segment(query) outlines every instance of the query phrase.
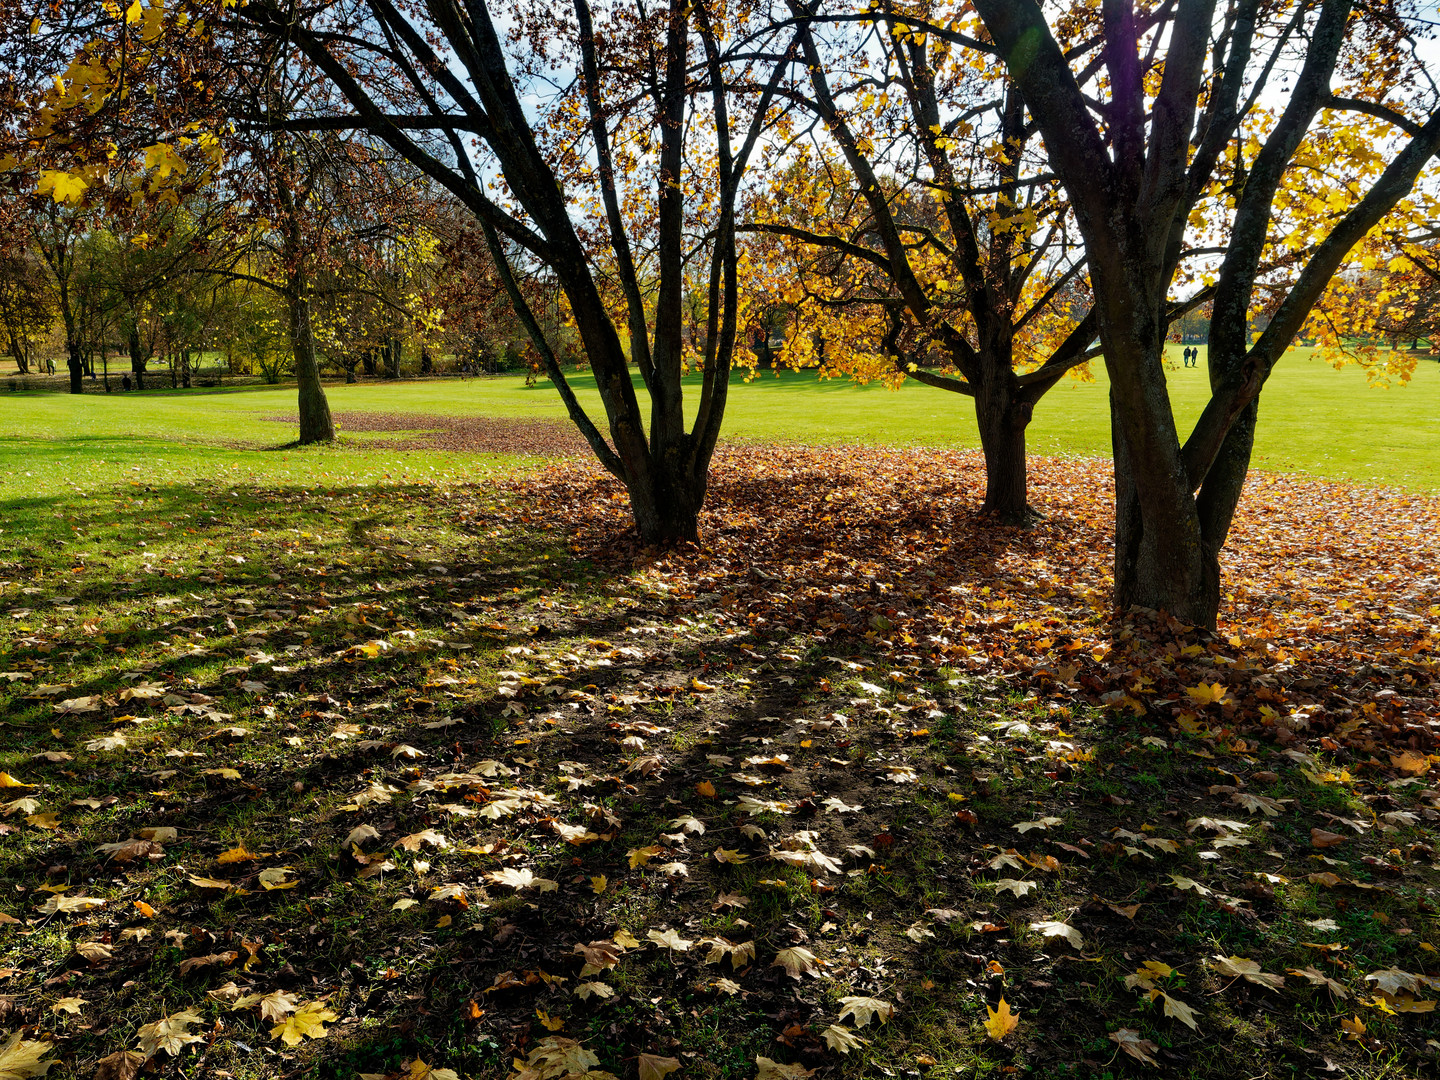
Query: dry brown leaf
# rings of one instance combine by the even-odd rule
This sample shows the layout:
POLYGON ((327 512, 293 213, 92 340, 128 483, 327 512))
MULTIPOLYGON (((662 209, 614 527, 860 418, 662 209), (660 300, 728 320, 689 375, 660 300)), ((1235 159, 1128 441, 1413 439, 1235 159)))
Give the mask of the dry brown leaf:
POLYGON ((98 1060, 93 1080, 134 1080, 147 1059, 144 1055, 133 1051, 118 1051, 98 1060))
POLYGON ((1159 1048, 1155 1042, 1141 1038, 1139 1032, 1133 1029, 1122 1028, 1109 1035, 1109 1039, 1117 1044, 1121 1050, 1134 1059, 1145 1065, 1159 1066, 1153 1055, 1159 1048))
POLYGON ((637 1065, 639 1080, 662 1080, 666 1076, 680 1069, 681 1063, 677 1058, 659 1056, 646 1053, 637 1055, 637 1065))

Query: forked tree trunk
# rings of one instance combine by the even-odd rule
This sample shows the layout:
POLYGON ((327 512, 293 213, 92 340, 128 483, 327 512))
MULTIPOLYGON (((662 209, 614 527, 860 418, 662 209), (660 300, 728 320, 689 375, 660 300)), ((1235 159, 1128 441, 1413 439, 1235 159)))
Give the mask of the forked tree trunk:
POLYGON ((1179 443, 1166 391, 1162 352, 1159 317, 1147 318, 1132 305, 1128 314, 1110 320, 1101 312, 1101 338, 1110 375, 1116 518, 1114 565, 1116 606, 1140 606, 1164 611, 1183 622, 1214 628, 1218 613, 1218 563, 1214 554, 1207 555, 1197 508, 1179 451, 1179 443))
POLYGON ((693 480, 689 470, 682 465, 676 468, 663 468, 663 462, 657 461, 656 467, 646 475, 637 476, 627 484, 637 534, 644 545, 666 548, 699 541, 698 517, 705 498, 704 482, 693 480))
POLYGON ((315 352, 308 299, 301 295, 289 296, 289 325, 291 346, 294 355, 298 394, 299 428, 299 443, 303 445, 319 442, 332 442, 335 435, 333 421, 320 378, 315 352))

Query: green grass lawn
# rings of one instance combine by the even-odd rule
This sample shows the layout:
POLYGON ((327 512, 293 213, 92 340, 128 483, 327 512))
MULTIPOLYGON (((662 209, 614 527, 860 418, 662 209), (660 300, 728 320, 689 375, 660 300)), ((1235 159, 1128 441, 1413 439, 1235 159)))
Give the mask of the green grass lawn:
MULTIPOLYGON (((292 430, 263 418, 294 413, 293 387, 250 387, 232 390, 151 391, 121 395, 20 394, 0 396, 0 474, 30 460, 34 439, 46 440, 44 469, 81 478, 98 456, 120 467, 164 457, 169 468, 210 467, 211 462, 304 474, 314 467, 310 454, 258 458, 224 449, 281 446, 292 430), (203 464, 186 445, 210 446, 203 464)), ((1299 348, 1284 359, 1262 398, 1255 467, 1433 490, 1440 486, 1440 366, 1424 359, 1410 385, 1374 390, 1357 369, 1338 371, 1299 348)), ((748 384, 737 374, 730 397, 724 435, 730 439, 958 446, 978 446, 971 401, 910 382, 895 393, 881 386, 856 386, 844 380, 819 380, 813 373, 762 373, 748 384)), ((333 410, 564 419, 563 407, 547 382, 529 389, 519 376, 465 381, 336 384, 327 388, 333 410)), ((1093 382, 1065 381, 1040 402, 1031 430, 1032 452, 1109 455, 1108 390, 1102 367, 1093 382)), ((1182 430, 1199 414, 1208 393, 1204 368, 1182 368, 1177 364, 1170 374, 1173 401, 1182 430)), ((579 397, 594 416, 601 414, 593 377, 583 373, 572 378, 579 397)), ((461 461, 427 453, 422 468, 461 468, 461 461)), ((411 458, 402 454, 388 465, 404 469, 411 458)), ((370 468, 347 457, 343 468, 370 468)))

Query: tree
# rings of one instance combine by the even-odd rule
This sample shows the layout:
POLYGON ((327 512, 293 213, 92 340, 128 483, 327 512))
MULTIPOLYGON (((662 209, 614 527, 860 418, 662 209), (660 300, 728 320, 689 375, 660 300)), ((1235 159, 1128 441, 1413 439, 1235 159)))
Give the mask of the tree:
POLYGON ((1128 0, 1103 0, 1095 16, 1057 9, 1052 20, 1034 0, 974 0, 983 30, 930 25, 929 31, 1003 58, 1043 138, 1050 162, 1068 194, 1087 253, 1098 333, 1111 383, 1117 494, 1115 570, 1116 602, 1166 610, 1183 621, 1214 626, 1221 596, 1219 559, 1248 469, 1260 394, 1271 371, 1302 327, 1348 252, 1408 195, 1440 144, 1440 115, 1413 50, 1414 28, 1399 0, 1358 7, 1349 0, 1307 0, 1278 8, 1240 0, 1219 10, 1214 0, 1181 0, 1142 12, 1128 0), (1162 361, 1170 296, 1187 227, 1218 235, 1208 355, 1212 396, 1183 443, 1173 418, 1162 361), (1306 235, 1298 244, 1276 231, 1287 215, 1277 214, 1300 155, 1323 141, 1331 164, 1358 163, 1337 197, 1311 206, 1306 235), (1278 253, 1286 253, 1283 292, 1265 329, 1251 344, 1247 330, 1259 280, 1278 253), (1374 163, 1365 160, 1371 148, 1347 140, 1346 119, 1353 112, 1385 120, 1392 142, 1374 163), (1103 67, 1108 94, 1102 99, 1082 91, 1076 72, 1103 67), (1265 92, 1285 94, 1278 112, 1261 107, 1265 92))
POLYGON ((1028 516, 1025 436, 1036 402, 1066 374, 1093 357, 1094 322, 1084 284, 1084 264, 1063 194, 1036 145, 1039 141, 1015 87, 998 68, 975 67, 971 52, 917 29, 915 19, 935 17, 935 5, 879 12, 857 32, 847 10, 834 11, 793 2, 802 52, 799 83, 782 91, 819 122, 827 137, 816 160, 807 155, 778 174, 780 181, 746 227, 830 252, 830 258, 786 261, 798 278, 789 289, 806 324, 789 350, 793 359, 823 342, 824 367, 863 378, 881 377, 895 385, 906 377, 972 398, 988 471, 984 511, 1017 522, 1028 516))
POLYGON ((278 122, 288 129, 366 129, 451 193, 477 218, 506 292, 567 409, 601 463, 627 486, 638 534, 647 545, 695 541, 710 461, 722 421, 736 332, 738 293, 734 217, 737 193, 772 102, 773 84, 757 85, 768 61, 765 46, 782 32, 746 24, 747 12, 681 0, 658 6, 616 4, 597 14, 581 0, 569 12, 507 8, 508 36, 485 5, 434 0, 406 9, 383 0, 315 5, 303 20, 264 0, 253 0, 219 25, 231 42, 258 35, 320 71, 351 108, 295 114, 278 122), (581 407, 520 283, 521 274, 542 269, 557 280, 605 409, 609 439, 581 407), (707 325, 696 419, 687 427, 682 382, 686 367, 683 315, 685 266, 696 258, 708 263, 707 325), (628 365, 633 361, 651 401, 648 418, 642 411, 628 365))
POLYGON ((11 212, 0 223, 0 324, 6 333, 2 343, 8 346, 19 373, 28 374, 34 341, 48 332, 54 320, 54 312, 46 280, 45 269, 28 236, 11 212))

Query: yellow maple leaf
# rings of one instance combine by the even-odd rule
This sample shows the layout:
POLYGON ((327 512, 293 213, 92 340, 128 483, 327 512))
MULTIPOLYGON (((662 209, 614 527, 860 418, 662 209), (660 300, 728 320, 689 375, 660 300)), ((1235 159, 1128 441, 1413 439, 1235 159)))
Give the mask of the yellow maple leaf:
POLYGON ((410 1071, 402 1076, 401 1080, 459 1080, 459 1076, 454 1070, 437 1068, 430 1066, 417 1056, 409 1065, 410 1071))
POLYGON ((40 194, 50 194, 56 203, 77 203, 81 200, 88 185, 82 177, 62 170, 41 170, 36 192, 40 194))
POLYGON ((339 1020, 338 1015, 328 1008, 323 1001, 312 1001, 301 1006, 281 1024, 271 1029, 271 1037, 280 1039, 287 1046, 296 1046, 305 1038, 315 1039, 323 1037, 328 1033, 323 1024, 339 1020))
POLYGON ((1019 1022, 1018 1015, 1011 1011, 1008 1003, 1002 996, 996 1008, 992 1009, 987 1005, 987 1020, 984 1026, 989 1038, 997 1042, 1002 1040, 1017 1027, 1019 1022))
POLYGON ((1227 697, 1228 692, 1223 684, 1218 681, 1209 685, 1202 683, 1194 687, 1185 687, 1186 693, 1197 705, 1222 704, 1227 697))

